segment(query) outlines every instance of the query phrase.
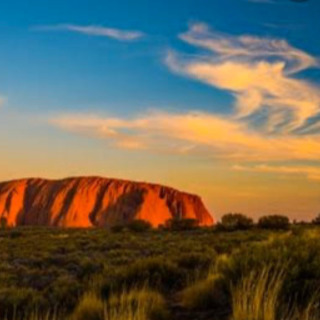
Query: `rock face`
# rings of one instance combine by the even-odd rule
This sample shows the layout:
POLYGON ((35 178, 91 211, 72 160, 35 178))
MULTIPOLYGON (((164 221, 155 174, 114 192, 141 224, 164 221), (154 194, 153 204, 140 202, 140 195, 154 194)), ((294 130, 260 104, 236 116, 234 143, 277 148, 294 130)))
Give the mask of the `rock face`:
POLYGON ((0 218, 6 219, 8 226, 35 225, 66 227, 100 227, 123 223, 136 219, 143 219, 148 221, 155 227, 174 217, 193 218, 199 220, 200 225, 205 226, 214 224, 213 219, 198 196, 185 193, 168 187, 152 184, 94 177, 83 177, 79 178, 69 178, 61 180, 27 179, 0 183, 0 218))

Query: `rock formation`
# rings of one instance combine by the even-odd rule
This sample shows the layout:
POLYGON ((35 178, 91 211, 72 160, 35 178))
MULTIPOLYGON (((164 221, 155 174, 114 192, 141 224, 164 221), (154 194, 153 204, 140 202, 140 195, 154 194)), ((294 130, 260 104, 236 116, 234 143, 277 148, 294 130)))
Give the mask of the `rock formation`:
POLYGON ((8 226, 35 225, 66 227, 105 227, 128 222, 134 219, 143 219, 148 221, 155 227, 174 217, 189 218, 197 219, 202 226, 213 225, 213 219, 198 196, 182 192, 171 188, 153 184, 95 177, 81 177, 59 180, 29 179, 18 180, 0 183, 0 218, 6 220, 8 226))

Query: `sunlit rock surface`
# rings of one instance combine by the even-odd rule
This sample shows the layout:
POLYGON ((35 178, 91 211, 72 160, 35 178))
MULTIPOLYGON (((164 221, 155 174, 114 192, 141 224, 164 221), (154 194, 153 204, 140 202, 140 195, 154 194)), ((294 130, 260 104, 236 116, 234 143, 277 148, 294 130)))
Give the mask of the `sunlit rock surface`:
POLYGON ((0 217, 6 219, 8 226, 33 225, 68 227, 105 227, 128 222, 134 219, 143 219, 148 221, 155 227, 174 217, 194 218, 199 220, 200 225, 205 226, 213 225, 214 221, 212 217, 205 207, 200 197, 186 193, 164 186, 146 183, 95 177, 79 177, 60 180, 28 179, 18 180, 0 183, 0 217))

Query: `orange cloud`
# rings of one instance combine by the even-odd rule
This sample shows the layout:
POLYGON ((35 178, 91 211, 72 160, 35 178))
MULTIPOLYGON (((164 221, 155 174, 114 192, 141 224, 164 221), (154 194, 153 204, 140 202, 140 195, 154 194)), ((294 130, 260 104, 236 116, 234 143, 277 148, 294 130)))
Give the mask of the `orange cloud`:
POLYGON ((213 158, 221 158, 244 162, 253 161, 313 160, 320 160, 320 141, 317 137, 284 135, 280 137, 269 137, 248 129, 245 124, 206 113, 195 112, 176 114, 178 113, 151 112, 152 113, 131 119, 126 119, 88 115, 65 115, 49 120, 52 124, 66 130, 76 132, 111 141, 115 146, 123 148, 144 149, 159 152, 189 154, 195 154, 213 158))
POLYGON ((259 172, 266 173, 278 173, 282 174, 299 175, 306 176, 308 179, 320 181, 320 168, 318 167, 306 166, 273 166, 261 164, 253 166, 249 167, 249 166, 236 165, 232 167, 234 170, 241 171, 259 172))

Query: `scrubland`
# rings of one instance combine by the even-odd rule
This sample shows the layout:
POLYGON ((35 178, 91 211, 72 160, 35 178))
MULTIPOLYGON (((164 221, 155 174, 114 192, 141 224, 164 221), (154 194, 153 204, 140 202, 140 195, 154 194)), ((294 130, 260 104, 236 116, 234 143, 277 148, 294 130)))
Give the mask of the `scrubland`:
POLYGON ((315 225, 293 225, 283 230, 264 229, 256 227, 245 230, 224 230, 220 228, 196 228, 192 230, 178 231, 159 230, 131 231, 121 228, 113 230, 97 229, 77 229, 29 228, 4 229, 0 231, 0 320, 7 320, 198 320, 319 320, 320 284, 320 227, 315 225))

